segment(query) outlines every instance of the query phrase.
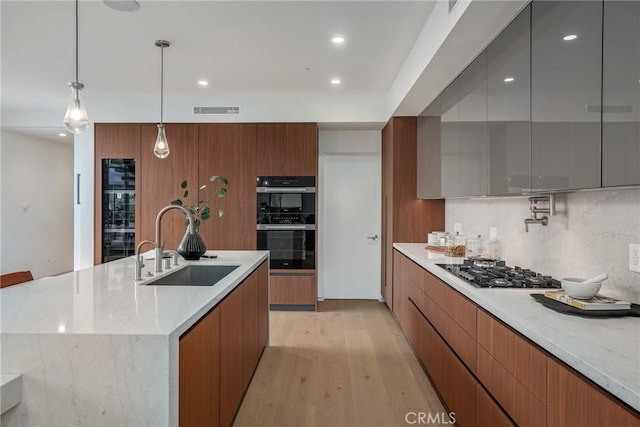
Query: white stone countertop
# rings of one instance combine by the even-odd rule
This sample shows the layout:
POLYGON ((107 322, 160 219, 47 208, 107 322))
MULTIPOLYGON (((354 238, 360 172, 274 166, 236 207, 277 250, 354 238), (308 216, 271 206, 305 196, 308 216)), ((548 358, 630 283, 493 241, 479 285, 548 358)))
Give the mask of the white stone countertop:
POLYGON ((463 258, 452 258, 427 251, 424 243, 393 243, 395 248, 428 271, 436 276, 484 309, 571 367, 632 407, 640 411, 640 317, 592 318, 563 314, 547 308, 533 299, 530 294, 543 292, 530 289, 495 289, 477 288, 439 267, 435 263, 461 263, 463 258))
POLYGON ((180 265, 148 279, 144 274, 148 271, 153 271, 154 260, 146 260, 143 270, 143 281, 134 282, 134 258, 131 257, 54 277, 48 277, 0 290, 1 332, 7 334, 16 333, 59 334, 160 335, 181 334, 221 300, 259 265, 268 258, 268 251, 208 251, 217 255, 216 259, 202 259, 198 261, 185 261, 180 258, 180 265), (206 265, 240 265, 214 286, 148 286, 147 282, 184 268, 189 264, 206 265))
MULTIPOLYGON (((46 425, 83 426, 128 425, 157 427, 178 425, 178 381, 179 337, 227 295, 269 257, 268 251, 213 251, 219 258, 196 261, 181 261, 181 265, 144 281, 134 282, 134 256, 59 276, 40 279, 0 290, 0 373, 21 375, 22 394, 20 403, 2 415, 2 426, 46 425), (183 268, 189 264, 208 265, 239 265, 236 269, 213 286, 151 286, 148 282, 183 268)), ((148 260, 142 274, 153 269, 153 261, 148 260)))
POLYGON ((0 377, 0 414, 4 413, 8 410, 20 403, 22 394, 22 379, 21 375, 9 374, 2 374, 0 377))

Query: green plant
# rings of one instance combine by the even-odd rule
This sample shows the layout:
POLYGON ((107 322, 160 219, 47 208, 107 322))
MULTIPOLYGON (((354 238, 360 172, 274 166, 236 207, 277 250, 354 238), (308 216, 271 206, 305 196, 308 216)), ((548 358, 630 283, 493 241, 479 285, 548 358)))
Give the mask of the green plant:
MULTIPOLYGON (((211 210, 209 198, 198 201, 197 205, 186 205, 186 198, 189 196, 188 183, 185 179, 180 185, 182 192, 182 199, 180 198, 173 200, 170 204, 183 206, 191 212, 194 218, 196 229, 200 226, 201 221, 208 220, 211 216, 211 210)), ((221 185, 214 193, 217 198, 224 198, 227 193, 228 180, 225 177, 214 175, 208 178, 211 185, 217 182, 221 185)), ((219 208, 217 212, 218 217, 222 217, 224 214, 223 210, 219 208)), ((207 184, 204 184, 199 187, 199 191, 203 191, 207 189, 207 184)), ((188 219, 186 223, 188 226, 188 219)))

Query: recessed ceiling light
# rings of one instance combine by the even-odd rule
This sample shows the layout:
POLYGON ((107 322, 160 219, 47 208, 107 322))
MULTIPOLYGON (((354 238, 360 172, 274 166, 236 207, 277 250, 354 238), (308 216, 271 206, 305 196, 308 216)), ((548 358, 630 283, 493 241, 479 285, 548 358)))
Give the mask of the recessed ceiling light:
POLYGON ((66 133, 62 133, 62 132, 58 134, 60 137, 66 137, 67 135, 66 133))
POLYGON ((200 86, 208 86, 208 84, 209 84, 207 80, 199 80, 198 83, 200 86))
POLYGON ((508 82, 507 83, 515 81, 514 80, 514 78, 512 77, 506 77, 505 79, 504 77, 504 82, 508 82))
POLYGON ((345 41, 344 37, 340 36, 336 36, 332 38, 332 42, 335 44, 340 44, 344 42, 345 41))
POLYGON ((564 42, 565 41, 571 41, 577 39, 577 35, 573 34, 570 34, 563 37, 564 42))
POLYGON ((341 80, 339 79, 333 79, 330 81, 332 85, 339 85, 341 82, 341 80))

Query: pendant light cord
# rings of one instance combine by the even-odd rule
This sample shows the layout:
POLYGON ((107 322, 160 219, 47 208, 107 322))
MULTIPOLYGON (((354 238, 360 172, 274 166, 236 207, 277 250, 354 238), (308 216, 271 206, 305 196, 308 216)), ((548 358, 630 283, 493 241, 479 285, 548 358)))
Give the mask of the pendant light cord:
POLYGON ((79 0, 76 0, 75 11, 75 53, 76 67, 75 71, 76 77, 76 85, 79 81, 78 72, 78 55, 79 48, 78 35, 78 27, 79 29, 78 23, 79 19, 78 18, 78 8, 79 0))
POLYGON ((164 81, 163 72, 163 58, 164 46, 161 46, 161 118, 160 123, 163 124, 163 79, 164 81))

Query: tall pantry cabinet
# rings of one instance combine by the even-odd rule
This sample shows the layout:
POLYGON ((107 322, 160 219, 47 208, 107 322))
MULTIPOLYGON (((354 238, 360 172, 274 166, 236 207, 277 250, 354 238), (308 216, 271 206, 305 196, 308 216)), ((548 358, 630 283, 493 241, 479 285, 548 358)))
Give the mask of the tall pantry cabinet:
POLYGON ((382 245, 381 249, 382 259, 382 276, 381 293, 388 307, 395 312, 393 272, 393 242, 426 242, 428 232, 444 230, 444 200, 422 200, 417 198, 417 163, 416 159, 417 141, 417 117, 392 117, 382 131, 382 245))

